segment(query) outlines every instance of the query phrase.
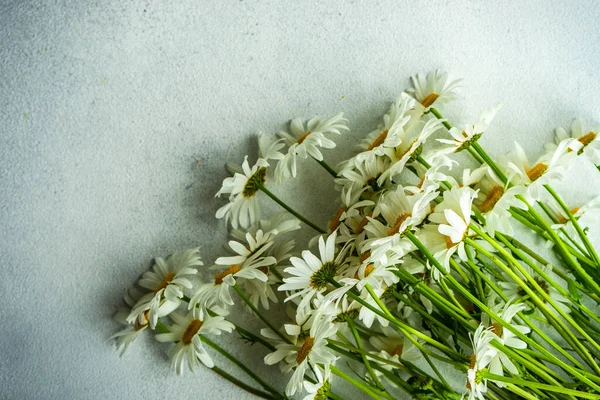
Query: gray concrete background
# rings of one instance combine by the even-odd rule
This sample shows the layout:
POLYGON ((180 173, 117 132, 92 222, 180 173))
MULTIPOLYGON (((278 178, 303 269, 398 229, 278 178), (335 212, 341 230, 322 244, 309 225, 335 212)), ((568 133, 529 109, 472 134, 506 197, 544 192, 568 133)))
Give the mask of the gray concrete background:
MULTIPOLYGON (((569 124, 576 115, 593 128, 600 122, 600 42, 598 32, 599 3, 595 1, 495 1, 260 2, 256 1, 5 1, 0 2, 0 248, 2 275, 0 282, 0 397, 4 399, 252 398, 205 369, 179 378, 169 372, 165 348, 149 338, 138 341, 121 360, 108 338, 118 327, 110 318, 121 303, 121 295, 151 263, 151 258, 199 244, 208 262, 218 256, 226 234, 225 225, 212 217, 222 202, 212 199, 225 175, 224 161, 239 161, 255 147, 251 136, 260 130, 273 134, 290 118, 346 112, 352 131, 338 140, 340 149, 325 156, 333 164, 349 154, 356 139, 376 125, 387 105, 406 86, 410 75, 440 67, 465 78, 464 98, 447 114, 455 121, 476 117, 479 110, 499 100, 504 103, 492 133, 481 139, 496 154, 508 150, 517 139, 529 150, 538 150, 557 124, 569 124)), ((309 164, 298 182, 308 202, 297 207, 321 222, 327 220, 336 208, 327 174, 309 164)), ((260 372, 275 375, 276 370, 263 367, 261 349, 245 347, 234 337, 221 341, 260 372)), ((289 192, 281 196, 297 202, 289 192)))

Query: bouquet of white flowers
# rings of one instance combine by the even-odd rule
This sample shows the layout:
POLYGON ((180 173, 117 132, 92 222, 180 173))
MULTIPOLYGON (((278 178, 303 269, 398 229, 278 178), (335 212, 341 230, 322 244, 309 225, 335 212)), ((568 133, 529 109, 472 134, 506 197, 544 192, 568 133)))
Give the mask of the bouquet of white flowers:
POLYGON ((197 247, 156 260, 152 270, 145 273, 125 298, 128 307, 116 315, 125 328, 113 336, 122 352, 143 332, 151 332, 159 342, 171 342, 172 367, 178 374, 202 364, 254 395, 268 399, 281 399, 304 393, 304 399, 341 399, 335 389, 345 383, 371 398, 468 399, 600 399, 600 259, 587 234, 598 201, 569 205, 552 186, 563 179, 574 164, 587 163, 600 169, 600 139, 597 131, 584 131, 579 120, 568 130, 557 128, 555 140, 544 147, 546 153, 532 163, 518 144, 510 154, 493 157, 478 143, 501 106, 495 105, 483 111, 475 123, 455 128, 439 111, 457 97, 458 80, 450 80, 445 72, 414 76, 408 89, 391 105, 381 124, 360 142, 360 152, 334 167, 327 164, 321 151, 337 147, 332 139, 348 129, 342 113, 328 118, 296 119, 274 139, 259 134, 259 155, 253 164, 245 157, 241 165, 227 164, 232 176, 225 179, 217 196, 227 195, 227 201, 216 214, 232 226, 228 254, 216 259, 208 279, 197 247), (305 160, 313 158, 332 176, 331 183, 341 192, 339 209, 324 228, 324 221, 310 221, 277 196, 271 182, 279 183, 297 177, 305 160), (263 348, 265 364, 278 364, 288 382, 283 393, 215 342, 213 336, 234 332, 263 348), (236 302, 255 315, 263 327, 258 333, 232 322, 230 316, 236 302), (214 364, 214 351, 222 355, 244 375, 237 378, 214 364), (284 209, 267 220, 260 217, 260 202, 273 200, 284 209), (269 310, 277 303, 287 308, 289 320, 276 320, 269 310), (477 164, 477 168, 460 168, 457 157, 477 164), (300 234, 310 246, 302 251, 295 246, 300 234))

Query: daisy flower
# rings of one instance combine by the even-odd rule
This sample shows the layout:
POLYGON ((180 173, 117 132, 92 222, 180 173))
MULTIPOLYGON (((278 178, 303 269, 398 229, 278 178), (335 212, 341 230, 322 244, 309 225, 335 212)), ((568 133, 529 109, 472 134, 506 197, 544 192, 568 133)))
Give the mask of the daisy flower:
POLYGON ((520 195, 525 196, 527 191, 524 186, 516 185, 509 188, 499 179, 489 166, 485 165, 474 170, 466 169, 463 172, 463 185, 473 188, 477 191, 477 197, 472 202, 485 217, 486 221, 485 228, 488 233, 493 236, 496 231, 510 235, 514 232, 511 223, 511 217, 508 211, 510 207, 514 207, 522 209, 526 209, 526 205, 515 196, 520 195))
POLYGON ((477 192, 467 187, 455 187, 443 193, 443 201, 437 205, 433 213, 429 215, 429 220, 439 225, 435 226, 426 225, 421 232, 419 237, 425 245, 435 252, 433 254, 448 272, 450 267, 449 264, 451 256, 457 252, 462 261, 467 259, 464 243, 464 239, 468 234, 471 217, 471 206, 477 192), (439 234, 434 233, 435 228, 439 234))
POLYGON ((122 357, 128 348, 148 326, 148 320, 146 316, 144 319, 145 321, 141 324, 137 319, 133 324, 126 321, 131 311, 131 307, 135 306, 137 300, 144 294, 134 288, 127 291, 124 297, 124 301, 128 307, 119 309, 114 318, 119 324, 125 327, 124 329, 112 335, 109 339, 116 339, 116 346, 119 351, 122 357))
POLYGON ((441 143, 450 145, 441 151, 445 153, 459 152, 469 147, 472 143, 477 141, 483 134, 486 131, 495 115, 501 106, 501 104, 495 104, 494 106, 483 111, 480 115, 477 122, 474 124, 466 125, 463 130, 454 127, 448 131, 453 138, 452 140, 446 139, 436 139, 441 143))
POLYGON ((185 363, 192 372, 202 363, 209 368, 213 368, 214 364, 210 356, 204 348, 200 337, 204 335, 219 335, 223 332, 232 332, 235 326, 220 316, 211 317, 206 315, 201 319, 197 314, 195 309, 185 316, 178 313, 171 314, 170 317, 174 323, 173 325, 168 327, 170 332, 157 334, 155 337, 160 342, 176 342, 169 352, 171 359, 171 367, 178 375, 183 373, 185 363))
POLYGON ((562 127, 556 128, 555 138, 554 142, 545 144, 545 148, 550 151, 555 151, 558 146, 563 141, 570 138, 576 139, 578 143, 569 150, 573 151, 577 151, 576 155, 583 155, 595 165, 600 164, 600 128, 596 129, 596 131, 588 131, 586 134, 582 126, 581 120, 575 119, 572 124, 570 133, 562 127))
POLYGON ((421 114, 429 111, 431 107, 439 107, 452 101, 457 98, 457 90, 459 86, 460 80, 450 80, 447 73, 439 70, 429 73, 426 77, 422 74, 411 77, 411 87, 406 91, 418 101, 418 105, 421 110, 421 114))
POLYGON ((405 165, 421 151, 423 145, 429 136, 436 132, 441 126, 441 122, 437 119, 431 119, 424 123, 421 121, 417 122, 404 132, 401 144, 393 149, 385 149, 385 154, 391 161, 391 166, 378 178, 377 182, 379 186, 383 186, 387 180, 392 181, 395 177, 401 173, 405 165))
POLYGON ((515 151, 511 153, 502 161, 510 172, 507 178, 515 184, 527 186, 527 192, 530 197, 538 201, 545 192, 544 185, 549 184, 558 180, 562 179, 567 168, 575 159, 568 150, 574 147, 578 148, 576 139, 566 139, 559 144, 554 151, 544 155, 538 159, 535 163, 530 163, 522 147, 517 143, 515 143, 515 151))
POLYGON ((302 398, 302 400, 325 400, 329 399, 329 394, 331 389, 330 372, 327 368, 322 372, 320 367, 316 366, 313 369, 313 370, 317 379, 317 383, 312 383, 308 381, 303 382, 304 387, 307 393, 305 397, 302 398))
POLYGON ((407 195, 403 187, 399 184, 395 191, 391 191, 384 194, 375 209, 372 217, 364 228, 367 232, 369 239, 365 241, 364 246, 368 247, 371 252, 371 258, 375 260, 382 260, 388 251, 405 254, 412 246, 407 245, 407 240, 402 236, 406 231, 421 224, 430 211, 430 203, 437 197, 438 193, 433 191, 407 195), (379 216, 383 217, 384 223, 380 220, 379 216))
POLYGON ((352 191, 353 193, 360 192, 360 195, 367 190, 367 198, 371 198, 370 195, 379 193, 385 188, 379 185, 378 180, 384 172, 388 169, 391 163, 388 157, 371 157, 370 158, 356 159, 339 172, 340 178, 335 179, 336 184, 340 185, 348 191, 352 191))
MULTIPOLYGON (((262 133, 258 133, 257 139, 258 143, 258 148, 259 158, 268 162, 270 160, 280 160, 283 158, 283 154, 279 150, 285 147, 284 140, 282 139, 277 140, 273 140, 262 133)), ((233 162, 228 162, 226 165, 226 170, 232 174, 238 173, 239 174, 244 174, 244 170, 241 165, 233 162)))
POLYGON ((291 276, 282 279, 285 283, 277 289, 281 291, 297 291, 288 296, 285 301, 289 301, 299 296, 303 299, 297 308, 304 309, 308 308, 313 297, 326 291, 330 283, 330 279, 334 279, 342 265, 342 261, 346 250, 342 250, 336 257, 336 248, 335 244, 337 232, 334 232, 328 236, 326 243, 323 237, 319 237, 319 248, 320 258, 316 257, 313 253, 308 250, 302 251, 302 258, 295 257, 291 257, 290 260, 292 267, 287 268, 283 271, 291 276))
POLYGON ((321 316, 317 316, 313 321, 309 331, 309 335, 299 340, 297 344, 281 344, 276 346, 277 350, 273 353, 266 356, 264 360, 267 365, 271 365, 279 362, 283 360, 285 363, 284 371, 289 373, 295 366, 295 370, 291 378, 286 387, 286 395, 291 396, 297 392, 302 390, 305 373, 309 367, 309 362, 311 365, 320 364, 326 371, 337 358, 327 346, 327 339, 336 334, 336 327, 332 322, 330 317, 325 318, 321 316))
POLYGON ((126 320, 131 324, 135 323, 144 324, 148 321, 151 328, 154 329, 159 318, 168 315, 178 307, 184 294, 183 289, 191 289, 193 284, 189 281, 188 276, 197 274, 197 270, 191 267, 203 265, 199 253, 199 248, 193 248, 181 253, 173 253, 166 261, 159 257, 155 259, 153 271, 145 272, 138 283, 140 287, 152 290, 138 300, 126 320))
POLYGON ((307 122, 306 126, 302 123, 301 119, 297 118, 291 121, 290 126, 291 134, 283 131, 279 131, 278 135, 289 145, 288 152, 281 158, 276 167, 275 174, 277 181, 280 182, 291 177, 296 177, 297 173, 297 156, 306 159, 309 155, 319 161, 323 161, 323 156, 319 148, 333 149, 337 145, 324 135, 334 133, 339 135, 341 130, 348 130, 346 124, 347 120, 343 118, 343 112, 332 117, 323 119, 313 118, 307 122))
MULTIPOLYGON (((504 305, 500 304, 493 308, 494 312, 497 313, 502 320, 512 325, 513 328, 524 334, 528 334, 531 330, 528 326, 520 325, 513 323, 512 321, 516 314, 527 309, 526 303, 512 304, 509 302, 504 305)), ((518 349, 523 349, 527 348, 527 344, 510 331, 497 322, 491 322, 491 331, 496 337, 495 339, 499 341, 502 345, 518 349)), ((518 375, 520 373, 507 355, 498 350, 495 356, 490 360, 488 368, 492 374, 503 375, 503 367, 512 374, 518 375)), ((495 382, 500 387, 505 387, 505 384, 501 382, 495 382)))
POLYGON ((467 372, 467 377, 466 388, 468 391, 468 400, 483 400, 487 391, 487 380, 482 378, 477 372, 487 367, 490 362, 496 355, 497 351, 490 343, 496 336, 482 325, 480 325, 472 336, 473 352, 471 356, 469 366, 467 372))
POLYGON ((380 156, 384 155, 383 149, 388 148, 393 148, 399 146, 402 141, 401 133, 411 118, 409 111, 415 107, 415 100, 404 92, 390 107, 388 113, 384 115, 382 124, 375 130, 368 134, 366 138, 360 143, 359 148, 363 151, 355 157, 358 161, 375 156, 380 156))
POLYGON ((230 221, 232 226, 237 229, 239 225, 246 228, 256 221, 259 215, 258 199, 256 195, 260 187, 265 184, 268 164, 266 160, 259 158, 254 166, 250 168, 246 155, 242 167, 242 173, 235 173, 233 177, 224 178, 221 189, 217 192, 216 197, 220 197, 223 194, 229 194, 229 202, 217 210, 216 215, 217 219, 225 218, 226 222, 230 221))

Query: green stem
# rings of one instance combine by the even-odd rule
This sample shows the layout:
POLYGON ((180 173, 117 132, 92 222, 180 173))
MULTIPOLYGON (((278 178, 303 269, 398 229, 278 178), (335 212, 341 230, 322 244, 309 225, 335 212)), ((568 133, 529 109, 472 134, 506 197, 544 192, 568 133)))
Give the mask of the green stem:
POLYGON ((252 303, 239 287, 236 283, 233 287, 240 297, 269 328, 275 333, 283 340, 290 345, 292 343, 290 339, 282 333, 265 317, 262 314, 252 303))
POLYGON ((338 176, 337 172, 323 160, 317 160, 317 159, 313 157, 313 159, 319 163, 327 172, 335 178, 339 177, 338 176))
POLYGON ((282 395, 279 391, 275 389, 263 380, 245 365, 240 361, 218 345, 203 335, 198 335, 201 340, 208 345, 221 354, 243 371, 251 378, 259 384, 266 390, 274 394, 279 399, 282 395))
POLYGON ((312 228, 318 232, 324 234, 326 233, 326 231, 314 224, 290 207, 276 196, 263 185, 256 183, 257 187, 268 196, 277 203, 293 215, 312 228))
MULTIPOLYGON (((385 391, 384 387, 377 376, 373 370, 369 361, 365 354, 361 354, 362 358, 365 366, 369 374, 379 389, 385 391)), ((356 328, 352 319, 348 319, 347 323, 354 337, 357 346, 359 350, 364 350, 363 344, 359 334, 356 328)))
POLYGON ((234 377, 218 367, 214 366, 211 370, 216 373, 222 377, 228 380, 235 385, 248 392, 258 397, 271 400, 275 400, 278 399, 270 394, 254 388, 246 384, 240 380, 234 377))
POLYGON ((544 185, 545 188, 559 204, 568 217, 571 222, 575 228, 580 238, 583 242, 589 254, 592 258, 596 264, 596 266, 600 267, 600 259, 597 253, 592 245, 589 240, 587 236, 579 224, 577 219, 573 215, 567 206, 559 195, 552 189, 549 184, 544 185))
POLYGON ((560 386, 544 384, 538 382, 525 380, 513 377, 507 377, 500 375, 490 373, 489 371, 481 370, 481 376, 490 380, 508 383, 528 388, 534 388, 552 392, 561 393, 567 395, 589 399, 600 399, 600 396, 595 394, 583 392, 577 390, 565 388, 560 386))
POLYGON ((371 397, 371 398, 379 400, 383 397, 391 400, 395 400, 390 395, 384 392, 383 393, 376 389, 372 387, 367 386, 362 382, 351 377, 340 370, 336 366, 331 365, 330 367, 333 374, 347 381, 371 397))

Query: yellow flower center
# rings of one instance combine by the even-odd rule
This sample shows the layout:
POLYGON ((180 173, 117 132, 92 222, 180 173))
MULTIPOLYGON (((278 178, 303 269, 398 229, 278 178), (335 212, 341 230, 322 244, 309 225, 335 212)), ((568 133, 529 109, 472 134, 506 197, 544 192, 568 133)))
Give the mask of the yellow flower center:
POLYGON ((364 229, 364 228, 368 223, 369 222, 368 217, 372 217, 372 213, 370 213, 362 219, 359 225, 356 230, 356 233, 362 233, 364 229))
POLYGON ((584 145, 582 146, 584 147, 590 144, 596 138, 597 134, 594 132, 591 131, 586 134, 582 136, 577 140, 584 145))
POLYGON ((501 337, 502 337, 503 333, 503 327, 500 323, 496 322, 493 322, 492 325, 492 330, 496 336, 501 337))
MULTIPOLYGON (((557 217, 557 221, 562 224, 564 224, 570 220, 566 217, 562 215, 560 215, 557 217)), ((579 207, 576 207, 572 209, 571 208, 570 213, 574 215, 575 214, 579 211, 579 207)))
POLYGON ((313 132, 309 131, 306 133, 297 140, 297 144, 302 144, 305 139, 313 132))
POLYGON ((339 225, 341 216, 347 209, 347 207, 343 206, 341 206, 337 211, 334 217, 329 224, 329 228, 332 233, 339 225))
POLYGON ((428 107, 432 105, 439 97, 439 94, 433 93, 429 93, 421 102, 421 103, 424 107, 428 107))
POLYGON ((389 131, 386 129, 380 133, 380 134, 369 146, 367 149, 367 150, 371 150, 379 146, 384 142, 387 137, 389 131))
POLYGON ((215 285, 219 285, 222 284, 223 280, 226 276, 234 274, 240 271, 242 269, 237 265, 232 265, 231 267, 224 271, 220 273, 215 275, 215 285))
POLYGON ((182 335, 182 336, 181 340, 183 344, 188 345, 191 343, 193 338, 200 329, 203 323, 203 322, 198 319, 193 319, 190 323, 186 328, 182 335))
POLYGON ((446 246, 448 249, 452 248, 456 243, 453 242, 449 236, 445 236, 445 240, 446 246))
POLYGON ((411 213, 404 213, 398 217, 394 223, 394 225, 389 229, 388 230, 388 236, 395 235, 393 234, 399 233, 401 226, 406 220, 408 218, 411 216, 411 213))
POLYGON ((166 288, 173 279, 175 276, 175 274, 171 272, 167 272, 163 280, 157 287, 154 292, 154 294, 158 293, 161 290, 166 288))
POLYGON ((302 346, 298 352, 297 354, 296 361, 299 366, 308 356, 314 344, 314 338, 309 336, 305 340, 302 346))
POLYGON ((482 213, 492 210, 495 205, 499 200, 502 196, 504 191, 503 187, 497 185, 492 188, 487 194, 486 198, 479 207, 482 213))
POLYGON ((546 171, 548 169, 548 165, 547 165, 543 163, 539 163, 535 165, 530 169, 526 171, 526 173, 529 178, 532 182, 536 180, 542 176, 546 171))
POLYGON ((399 356, 401 355, 403 350, 403 345, 401 344, 399 344, 394 347, 395 348, 391 351, 390 355, 393 356, 397 355, 399 356))

